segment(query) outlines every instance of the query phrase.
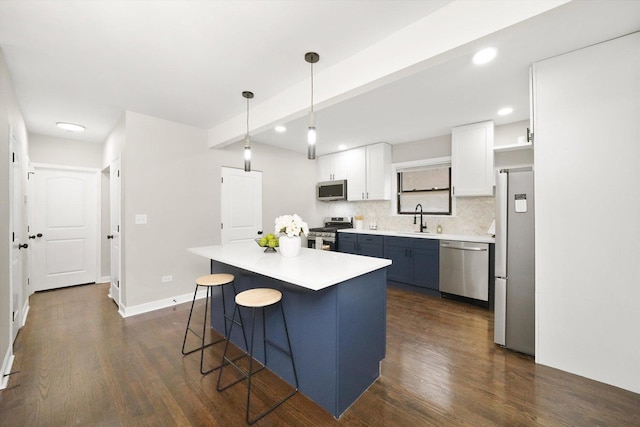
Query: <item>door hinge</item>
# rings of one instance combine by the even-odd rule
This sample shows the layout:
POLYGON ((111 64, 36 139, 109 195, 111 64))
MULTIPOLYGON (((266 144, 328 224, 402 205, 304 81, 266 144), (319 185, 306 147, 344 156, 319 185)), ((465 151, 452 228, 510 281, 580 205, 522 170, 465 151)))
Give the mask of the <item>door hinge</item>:
POLYGON ((12 232, 12 242, 16 241, 15 240, 15 232, 12 232))
POLYGON ((223 223, 221 223, 221 229, 223 229, 223 223))
POLYGON ((530 128, 527 128, 527 142, 529 142, 533 143, 534 139, 534 133, 530 131, 530 128))
POLYGON ((27 285, 30 285, 30 278, 27 278, 27 285))
POLYGON ((15 163, 15 159, 16 155, 15 157, 15 152, 12 152, 12 163, 15 163))
POLYGON ((117 177, 120 177, 120 170, 117 170, 117 177))
POLYGON ((118 224, 117 226, 117 232, 119 232, 120 231, 119 226, 118 224))
POLYGON ((12 313, 12 322, 15 322, 16 314, 16 313, 14 310, 12 313))
POLYGON ((221 183, 224 183, 224 179, 225 178, 221 177, 221 183))
POLYGON ((117 288, 120 288, 120 283, 118 279, 117 284, 117 288))

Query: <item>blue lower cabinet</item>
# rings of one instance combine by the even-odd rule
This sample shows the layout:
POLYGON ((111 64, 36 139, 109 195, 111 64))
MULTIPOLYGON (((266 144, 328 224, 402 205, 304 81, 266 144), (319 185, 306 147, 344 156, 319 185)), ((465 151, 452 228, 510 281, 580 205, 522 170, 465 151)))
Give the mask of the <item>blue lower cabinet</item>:
POLYGON ((391 260, 392 264, 387 269, 387 276, 388 280, 404 283, 411 283, 413 276, 413 262, 409 255, 410 248, 409 239, 399 238, 385 238, 384 249, 384 257, 391 260), (389 239, 394 239, 390 242, 386 241, 389 239))
POLYGON ((338 233, 338 251, 346 253, 382 258, 384 257, 383 242, 383 237, 374 235, 347 233, 338 233))
POLYGON ((413 267, 413 278, 410 284, 435 290, 439 290, 439 250, 412 249, 413 267))
POLYGON ((355 234, 337 233, 337 250, 344 253, 357 254, 357 235, 355 234))
POLYGON ((392 260, 392 265, 388 267, 387 275, 389 280, 430 289, 438 291, 439 287, 439 241, 435 239, 409 238, 389 236, 385 236, 384 241, 384 248, 385 258, 392 260))

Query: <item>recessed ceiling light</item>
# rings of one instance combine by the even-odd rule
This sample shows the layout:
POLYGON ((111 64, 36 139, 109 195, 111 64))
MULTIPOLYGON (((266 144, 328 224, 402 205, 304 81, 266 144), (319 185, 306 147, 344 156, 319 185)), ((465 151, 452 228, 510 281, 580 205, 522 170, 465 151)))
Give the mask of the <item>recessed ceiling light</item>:
POLYGON ((347 146, 343 144, 340 144, 338 147, 339 150, 346 150, 347 148, 347 146))
POLYGON ((57 122, 56 125, 60 128, 70 132, 81 132, 85 131, 85 127, 80 125, 71 123, 63 122, 57 122))
POLYGON ((282 133, 286 131, 286 127, 281 125, 275 127, 275 131, 279 133, 282 133))
POLYGON ((490 48, 486 48, 479 51, 473 56, 473 63, 477 65, 481 65, 485 64, 489 62, 495 58, 497 54, 497 50, 491 47, 490 48))
POLYGON ((505 116, 510 114, 513 112, 513 108, 509 107, 505 107, 501 109, 496 113, 500 116, 505 116))

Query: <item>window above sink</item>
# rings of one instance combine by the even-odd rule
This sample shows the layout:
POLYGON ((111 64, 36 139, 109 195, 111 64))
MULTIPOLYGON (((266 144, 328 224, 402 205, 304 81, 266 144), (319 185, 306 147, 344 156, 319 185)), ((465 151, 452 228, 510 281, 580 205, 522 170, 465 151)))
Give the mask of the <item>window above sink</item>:
POLYGON ((454 202, 452 197, 451 184, 451 157, 446 157, 412 162, 400 163, 393 165, 396 189, 395 215, 413 215, 416 207, 419 203, 422 207, 425 215, 452 215, 454 202))

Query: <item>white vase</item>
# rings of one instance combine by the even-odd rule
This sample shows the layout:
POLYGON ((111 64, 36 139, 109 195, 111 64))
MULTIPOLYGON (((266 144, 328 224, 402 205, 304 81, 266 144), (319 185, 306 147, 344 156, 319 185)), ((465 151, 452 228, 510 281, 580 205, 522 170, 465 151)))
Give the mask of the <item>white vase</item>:
POLYGON ((279 250, 280 254, 284 257, 295 257, 299 255, 301 248, 301 239, 299 236, 289 237, 285 235, 279 237, 279 250))

